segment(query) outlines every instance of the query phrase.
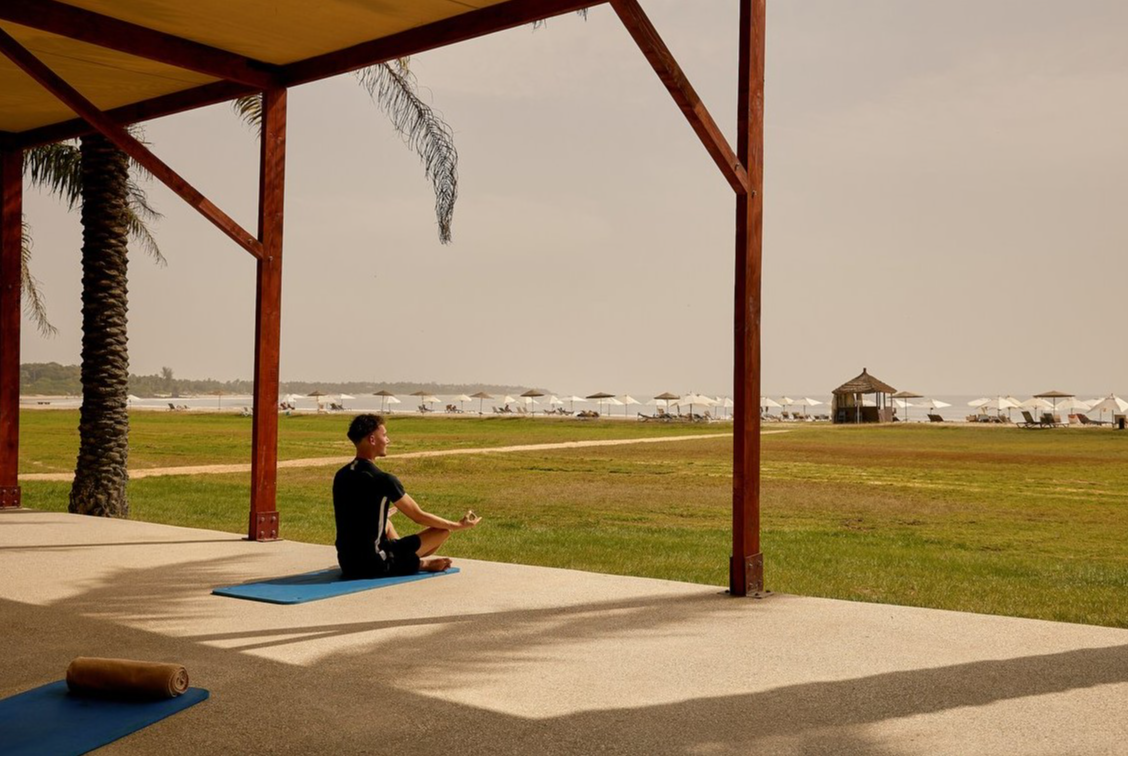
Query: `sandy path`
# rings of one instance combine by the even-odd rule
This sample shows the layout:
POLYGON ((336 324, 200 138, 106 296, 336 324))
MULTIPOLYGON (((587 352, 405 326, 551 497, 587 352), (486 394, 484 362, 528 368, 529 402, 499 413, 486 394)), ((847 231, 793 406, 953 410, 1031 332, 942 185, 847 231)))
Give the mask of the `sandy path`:
MULTIPOLYGON (((525 444, 515 447, 485 447, 478 449, 440 449, 421 452, 406 452, 402 455, 389 455, 388 460, 411 460, 428 457, 452 457, 458 455, 497 455, 506 452, 538 452, 559 449, 582 449, 590 447, 622 447, 628 444, 660 444, 681 441, 699 441, 705 439, 730 439, 733 435, 726 433, 713 433, 682 437, 665 437, 658 439, 608 439, 593 441, 568 441, 549 444, 525 444)), ((240 463, 235 465, 193 465, 170 468, 144 468, 129 471, 132 481, 153 476, 195 476, 228 473, 251 473, 251 463, 240 463)), ((344 457, 315 457, 296 460, 279 460, 279 468, 314 468, 332 465, 344 465, 344 457)), ((20 481, 42 481, 69 482, 75 475, 68 473, 34 473, 20 476, 20 481)), ((762 432, 762 435, 788 432, 785 430, 762 432)))

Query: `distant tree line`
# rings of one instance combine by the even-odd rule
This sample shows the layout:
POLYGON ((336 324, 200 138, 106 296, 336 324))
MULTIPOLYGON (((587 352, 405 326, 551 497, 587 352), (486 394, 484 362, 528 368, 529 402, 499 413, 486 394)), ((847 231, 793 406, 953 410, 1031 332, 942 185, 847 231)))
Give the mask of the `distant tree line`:
MULTIPOLYGON (((327 395, 344 393, 360 396, 383 390, 404 396, 420 390, 439 395, 469 394, 482 391, 492 394, 520 394, 529 388, 520 386, 483 384, 454 384, 402 382, 336 382, 290 381, 280 383, 280 394, 306 395, 317 390, 327 395)), ((250 394, 253 390, 253 382, 249 380, 182 379, 176 378, 172 368, 163 367, 158 374, 145 375, 129 374, 129 393, 141 397, 166 397, 175 398, 196 395, 214 394, 220 391, 226 394, 250 394)), ((20 393, 27 395, 81 395, 80 365, 63 365, 56 363, 29 363, 20 365, 20 393)))

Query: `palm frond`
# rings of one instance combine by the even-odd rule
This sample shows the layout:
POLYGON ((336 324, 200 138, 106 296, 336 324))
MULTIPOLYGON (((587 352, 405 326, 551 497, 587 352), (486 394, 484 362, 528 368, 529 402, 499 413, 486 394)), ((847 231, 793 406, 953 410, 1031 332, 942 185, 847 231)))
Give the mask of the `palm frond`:
MULTIPOLYGON (((545 18, 532 22, 532 28, 534 31, 546 27, 549 19, 545 18)), ((588 8, 576 10, 576 14, 585 20, 588 18, 588 8)))
POLYGON ((387 115, 407 146, 419 155, 435 193, 435 205, 440 241, 445 244, 451 242, 451 226, 457 194, 457 153, 451 128, 417 95, 415 78, 408 68, 406 58, 394 62, 381 64, 360 70, 356 74, 360 82, 380 109, 387 115))
POLYGON ((145 190, 134 181, 131 174, 127 187, 127 225, 129 238, 139 246, 141 250, 154 259, 156 263, 163 267, 168 264, 160 249, 155 237, 151 232, 148 225, 162 219, 162 214, 150 205, 145 190))
POLYGON ((65 201, 72 211, 81 201, 81 173, 79 149, 74 141, 60 143, 56 143, 30 149, 25 151, 25 174, 32 186, 45 188, 65 201))
POLYGON ((26 220, 22 220, 21 233, 21 295, 24 305, 24 311, 35 324, 40 334, 46 337, 54 337, 59 331, 48 321, 45 300, 39 289, 39 281, 32 276, 30 270, 30 264, 32 241, 29 225, 26 220))
MULTIPOLYGON (((129 179, 127 185, 127 232, 130 240, 134 242, 161 267, 167 266, 167 260, 161 252, 155 237, 148 228, 148 224, 157 222, 164 216, 149 203, 147 194, 136 179, 141 178, 149 181, 153 175, 143 166, 129 156, 129 179)), ((149 146, 143 128, 136 124, 128 127, 129 132, 144 145, 149 146)))
POLYGON ((130 240, 138 245, 142 251, 154 259, 157 264, 163 267, 167 266, 167 260, 160 251, 158 243, 146 224, 134 211, 132 198, 126 218, 127 232, 130 240))
MULTIPOLYGON (((81 175, 80 152, 78 146, 72 142, 45 145, 25 151, 25 172, 31 185, 45 188, 68 204, 69 210, 74 210, 81 202, 81 175)), ((167 261, 161 252, 154 236, 148 228, 148 224, 159 220, 162 216, 149 202, 145 191, 132 177, 150 178, 151 174, 134 160, 130 159, 130 169, 131 179, 128 186, 128 222, 130 238, 137 243, 144 252, 154 258, 159 265, 167 265, 167 261)), ((130 131, 141 140, 144 135, 140 129, 131 127, 130 131)))
MULTIPOLYGON (((457 154, 451 129, 435 112, 418 97, 415 78, 409 68, 410 58, 402 57, 357 72, 358 79, 372 98, 390 119, 408 146, 419 155, 425 166, 425 172, 434 187, 436 198, 435 205, 441 243, 448 244, 451 240, 451 227, 457 194, 457 154)), ((241 119, 261 137, 262 119, 262 95, 251 95, 233 100, 232 108, 241 119)))
POLYGON ((232 102, 233 109, 245 124, 261 136, 262 112, 262 101, 261 94, 256 94, 238 98, 232 102))
MULTIPOLYGON (((126 158, 128 162, 130 177, 137 176, 147 180, 152 178, 151 173, 143 165, 127 154, 126 158)), ((133 124, 126 127, 127 132, 137 140, 142 145, 148 148, 150 145, 146 137, 144 129, 140 124, 133 124)))

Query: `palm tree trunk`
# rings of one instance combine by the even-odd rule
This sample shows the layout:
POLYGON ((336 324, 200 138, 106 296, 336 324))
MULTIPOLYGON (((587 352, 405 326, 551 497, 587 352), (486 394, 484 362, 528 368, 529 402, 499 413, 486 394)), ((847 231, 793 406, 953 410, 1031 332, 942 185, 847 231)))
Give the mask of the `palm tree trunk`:
POLYGON ((126 518, 130 512, 126 495, 129 422, 127 408, 128 380, 127 311, 128 157, 99 134, 81 138, 82 208, 83 239, 82 256, 83 280, 82 299, 83 327, 81 370, 83 397, 80 419, 80 446, 68 509, 74 513, 126 518))

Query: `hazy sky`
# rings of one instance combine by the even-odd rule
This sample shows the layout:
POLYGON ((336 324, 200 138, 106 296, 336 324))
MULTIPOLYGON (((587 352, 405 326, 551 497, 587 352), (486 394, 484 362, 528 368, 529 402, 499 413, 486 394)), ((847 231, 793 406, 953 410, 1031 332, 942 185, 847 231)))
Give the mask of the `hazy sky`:
MULTIPOLYGON (((1055 387, 1080 394, 1125 390, 1127 379, 1127 11, 1125 2, 769 0, 767 33, 763 337, 763 392, 825 394, 866 367, 889 384, 927 394, 1030 393, 1055 387)), ((290 92, 281 369, 283 379, 491 382, 541 386, 561 393, 690 391, 729 394, 732 380, 734 195, 609 7, 599 7, 584 20, 572 15, 413 57, 412 65, 426 96, 456 132, 460 180, 452 246, 438 244, 431 192, 420 165, 350 75, 290 92)), ((130 346, 132 371, 152 374, 166 364, 184 378, 249 378, 253 373, 254 260, 157 183, 150 198, 166 216, 154 229, 170 265, 160 269, 139 252, 130 259, 130 346)), ((258 153, 254 138, 225 105, 149 123, 146 134, 158 154, 246 227, 254 230, 258 153)), ((735 145, 737 3, 719 0, 643 0, 646 9, 715 117, 735 145)), ((25 319, 22 361, 79 362, 79 219, 53 199, 29 192, 25 206, 35 237, 33 272, 40 280, 59 336, 44 340, 25 319)))

